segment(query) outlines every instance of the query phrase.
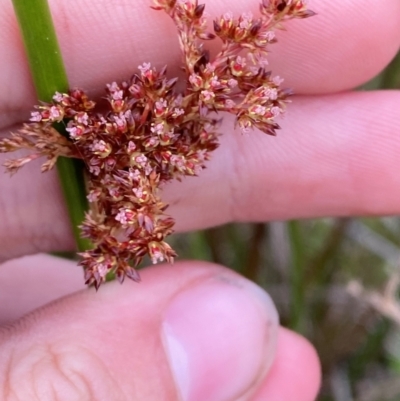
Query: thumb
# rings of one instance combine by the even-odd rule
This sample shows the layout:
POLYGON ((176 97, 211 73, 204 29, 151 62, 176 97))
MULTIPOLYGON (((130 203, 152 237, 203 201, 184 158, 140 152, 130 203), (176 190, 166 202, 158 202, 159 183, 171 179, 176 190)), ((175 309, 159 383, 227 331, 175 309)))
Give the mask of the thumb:
POLYGON ((0 392, 4 401, 23 399, 47 401, 53 400, 134 401, 174 400, 193 401, 212 401, 247 400, 258 388, 273 360, 278 324, 277 313, 269 297, 255 285, 226 269, 199 262, 183 262, 175 265, 143 269, 141 285, 128 282, 121 286, 116 283, 105 284, 98 293, 92 290, 81 291, 35 311, 12 326, 3 328, 0 332, 0 392))

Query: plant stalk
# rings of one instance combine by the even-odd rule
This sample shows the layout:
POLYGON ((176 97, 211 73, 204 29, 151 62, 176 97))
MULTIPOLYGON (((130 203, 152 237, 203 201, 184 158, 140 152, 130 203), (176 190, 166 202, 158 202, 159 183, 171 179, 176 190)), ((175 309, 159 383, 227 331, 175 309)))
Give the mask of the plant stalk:
MULTIPOLYGON (((47 0, 12 0, 25 48, 37 96, 40 101, 49 102, 56 91, 65 93, 69 87, 67 76, 50 11, 47 0)), ((81 238, 78 227, 83 220, 87 208, 86 191, 83 176, 83 169, 80 162, 69 158, 58 158, 57 168, 64 196, 66 200, 69 217, 72 224, 74 237, 79 251, 87 250, 90 246, 90 242, 86 239, 81 238)))
POLYGON ((300 222, 295 220, 287 222, 287 227, 291 250, 291 267, 290 274, 291 300, 290 311, 291 309, 290 325, 292 329, 304 334, 305 330, 305 315, 306 311, 304 287, 305 286, 304 275, 305 261, 304 246, 302 238, 300 222))

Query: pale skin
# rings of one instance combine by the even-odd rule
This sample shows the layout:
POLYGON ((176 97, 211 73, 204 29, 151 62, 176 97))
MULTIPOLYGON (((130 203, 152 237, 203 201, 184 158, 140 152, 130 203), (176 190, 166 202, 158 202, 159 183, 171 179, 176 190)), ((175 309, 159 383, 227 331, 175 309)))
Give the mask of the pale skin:
MULTIPOLYGON (((142 270, 143 283, 106 284, 97 292, 83 288, 81 271, 72 263, 41 255, 13 262, 13 257, 73 248, 73 240, 55 171, 40 175, 38 163, 33 163, 11 179, 4 175, 0 182, 0 262, 9 261, 0 268, 0 323, 15 323, 10 327, 0 329, 0 399, 7 401, 19 399, 62 400, 156 400, 259 401, 263 400, 312 401, 316 397, 320 380, 318 359, 311 345, 299 336, 283 328, 279 329, 277 346, 272 343, 276 321, 273 307, 249 284, 228 269, 199 262, 180 262, 172 267, 160 266, 142 270), (183 344, 196 354, 201 347, 202 358, 189 359, 191 378, 188 385, 172 367, 173 351, 167 351, 164 326, 181 327, 183 315, 190 321, 194 315, 209 323, 207 330, 210 341, 197 341, 200 329, 194 324, 183 329, 183 344), (73 294, 47 307, 42 306, 67 294, 73 294), (222 320, 213 316, 216 309, 224 316, 222 320), (34 311, 30 316, 20 320, 22 314, 34 311)), ((319 14, 307 20, 291 22, 272 49, 269 66, 297 93, 275 139, 256 132, 244 137, 232 130, 232 118, 226 116, 222 131, 221 146, 201 176, 167 186, 164 192, 179 231, 198 229, 232 221, 252 221, 327 216, 368 215, 388 215, 400 212, 400 175, 398 171, 400 148, 400 92, 350 92, 384 68, 400 47, 400 2, 396 0, 341 0, 333 2, 310 0, 308 6, 319 14)), ((129 77, 139 64, 149 61, 156 65, 168 64, 171 77, 177 71, 179 55, 174 28, 166 16, 149 9, 147 0, 101 2, 82 0, 67 2, 52 0, 51 5, 71 84, 99 95, 105 83, 129 77)), ((35 97, 10 1, 0 0, 0 7, 0 136, 5 136, 27 118, 35 97)), ((212 17, 230 9, 235 13, 257 9, 257 1, 214 1, 204 1, 212 17)))

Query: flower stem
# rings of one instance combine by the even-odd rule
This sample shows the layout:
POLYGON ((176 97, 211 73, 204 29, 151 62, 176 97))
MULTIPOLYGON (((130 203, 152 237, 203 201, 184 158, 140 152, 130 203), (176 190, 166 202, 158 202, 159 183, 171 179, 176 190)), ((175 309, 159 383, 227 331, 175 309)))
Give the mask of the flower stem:
POLYGON ((287 223, 288 232, 291 250, 291 269, 290 273, 291 279, 291 317, 290 325, 293 330, 305 334, 305 316, 306 310, 304 285, 305 287, 305 281, 304 272, 305 262, 304 245, 302 239, 302 234, 300 228, 300 221, 292 220, 287 223))
POLYGON ((50 101, 56 91, 65 92, 69 87, 66 73, 57 39, 48 5, 47 0, 13 0, 14 9, 18 20, 23 39, 34 84, 39 100, 44 101, 50 101))
MULTIPOLYGON (((36 92, 39 100, 46 102, 50 101, 55 92, 67 92, 69 85, 65 69, 47 0, 12 0, 22 36, 36 92)), ((83 170, 81 164, 73 159, 59 158, 57 165, 58 172, 67 206, 69 215, 73 228, 73 232, 78 249, 82 251, 90 247, 90 241, 81 238, 78 227, 84 219, 84 215, 87 208, 86 192, 83 177, 83 170)))
POLYGON ((381 88, 384 89, 396 89, 400 88, 400 52, 399 52, 389 65, 384 72, 382 77, 381 88))

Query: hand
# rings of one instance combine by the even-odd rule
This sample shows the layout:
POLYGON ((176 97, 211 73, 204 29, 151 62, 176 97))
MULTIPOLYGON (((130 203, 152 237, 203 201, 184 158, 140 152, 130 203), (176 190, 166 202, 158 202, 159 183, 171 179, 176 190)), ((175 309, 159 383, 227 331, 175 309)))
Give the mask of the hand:
MULTIPOLYGON (((198 262, 182 262, 172 267, 164 266, 142 270, 143 284, 126 283, 121 287, 115 283, 103 286, 98 293, 82 289, 80 269, 68 262, 41 255, 6 263, 0 270, 0 320, 16 324, 0 331, 0 386, 4 400, 31 399, 51 400, 58 396, 68 400, 177 400, 179 392, 191 401, 258 400, 313 400, 318 387, 319 373, 315 353, 305 340, 284 329, 278 330, 278 343, 274 344, 276 315, 269 299, 253 285, 226 269, 198 262), (68 293, 69 297, 40 309, 35 309, 68 293), (22 314, 33 310, 29 317, 19 320, 22 314)), ((369 79, 385 66, 398 49, 400 41, 400 3, 394 0, 366 4, 364 0, 328 2, 314 0, 309 6, 319 15, 305 21, 292 22, 271 53, 271 69, 286 79, 285 83, 298 93, 281 123, 282 129, 276 139, 255 132, 245 137, 232 131, 232 120, 227 116, 221 145, 203 176, 168 186, 164 193, 179 230, 196 229, 226 222, 356 214, 391 214, 399 211, 400 180, 396 167, 400 146, 398 133, 400 94, 396 92, 344 92, 369 79)), ((173 27, 167 17, 148 9, 149 1, 91 3, 77 0, 68 4, 54 1, 53 12, 71 84, 99 93, 106 82, 127 78, 142 61, 169 65, 171 76, 178 64, 179 52, 173 27)), ((33 164, 11 179, 5 176, 1 179, 0 208, 0 258, 4 260, 31 253, 73 248, 73 242, 55 173, 41 175, 33 164)), ((10 3, 0 5, 0 17, 7 22, 0 43, 0 79, 1 135, 5 135, 27 117, 35 99, 10 3)), ((214 16, 226 11, 227 2, 207 2, 207 10, 214 16)), ((248 10, 251 6, 229 1, 230 10, 237 12, 248 10)), ((254 13, 258 1, 252 1, 254 13)))

